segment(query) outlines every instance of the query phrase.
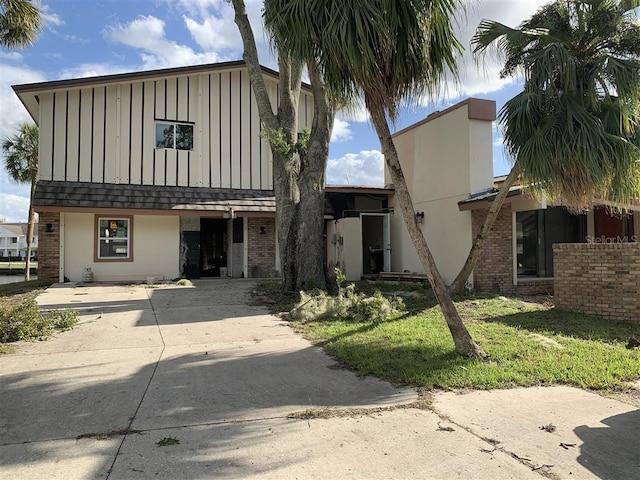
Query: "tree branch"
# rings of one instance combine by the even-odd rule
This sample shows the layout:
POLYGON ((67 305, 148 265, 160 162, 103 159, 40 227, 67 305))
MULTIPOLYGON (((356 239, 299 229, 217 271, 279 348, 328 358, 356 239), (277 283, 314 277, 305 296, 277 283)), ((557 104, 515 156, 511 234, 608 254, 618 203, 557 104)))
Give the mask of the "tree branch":
POLYGON ((279 126, 278 120, 273 110, 264 79, 258 57, 255 39, 246 11, 244 0, 231 0, 235 13, 234 20, 238 28, 242 38, 244 50, 243 57, 247 67, 259 111, 259 115, 262 122, 267 129, 277 130, 279 126))
POLYGON ((511 187, 517 178, 520 170, 518 163, 516 162, 507 177, 503 183, 486 216, 480 231, 474 241, 464 265, 457 276, 449 287, 450 293, 460 293, 464 287, 468 279, 476 265, 478 260, 484 243, 490 230, 494 223, 511 187))

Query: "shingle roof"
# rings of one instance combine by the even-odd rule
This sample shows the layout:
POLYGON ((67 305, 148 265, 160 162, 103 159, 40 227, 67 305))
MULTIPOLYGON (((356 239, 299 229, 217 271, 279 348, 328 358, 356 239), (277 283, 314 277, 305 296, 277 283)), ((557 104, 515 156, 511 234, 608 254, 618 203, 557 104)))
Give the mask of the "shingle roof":
POLYGON ((227 189, 198 187, 172 187, 145 185, 113 184, 103 184, 79 182, 42 181, 37 182, 34 200, 34 207, 79 208, 95 208, 174 211, 227 211, 231 208, 235 211, 260 212, 275 212, 275 199, 272 190, 227 189))

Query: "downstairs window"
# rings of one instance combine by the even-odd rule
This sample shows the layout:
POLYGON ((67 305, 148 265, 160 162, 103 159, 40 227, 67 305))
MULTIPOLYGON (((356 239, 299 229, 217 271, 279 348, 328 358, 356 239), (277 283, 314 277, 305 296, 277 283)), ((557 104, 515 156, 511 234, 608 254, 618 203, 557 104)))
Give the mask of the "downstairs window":
POLYGON ((132 261, 133 257, 132 252, 132 236, 133 222, 132 217, 96 217, 97 235, 97 247, 95 257, 95 261, 132 261))

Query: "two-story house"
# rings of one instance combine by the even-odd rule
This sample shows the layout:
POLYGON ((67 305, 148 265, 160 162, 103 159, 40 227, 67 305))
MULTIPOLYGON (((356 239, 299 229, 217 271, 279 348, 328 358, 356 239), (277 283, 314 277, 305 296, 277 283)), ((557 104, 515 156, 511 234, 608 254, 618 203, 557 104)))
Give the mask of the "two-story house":
MULTIPOLYGON (((182 276, 221 275, 252 277, 268 276, 279 268, 275 232, 275 203, 273 195, 272 158, 268 143, 261 135, 261 124, 245 63, 239 61, 21 85, 12 87, 40 128, 39 173, 33 208, 39 213, 40 279, 80 281, 89 268, 95 281, 139 281, 151 276, 166 279, 182 276)), ((300 101, 299 128, 312 124, 313 104, 310 88, 303 86, 300 101)), ((274 104, 278 96, 278 73, 263 67, 268 90, 274 104)))
MULTIPOLYGON (((5 258, 22 258, 26 255, 27 243, 27 235, 28 223, 0 223, 0 257, 5 258)), ((38 246, 37 224, 36 222, 31 248, 31 256, 35 258, 38 246)))

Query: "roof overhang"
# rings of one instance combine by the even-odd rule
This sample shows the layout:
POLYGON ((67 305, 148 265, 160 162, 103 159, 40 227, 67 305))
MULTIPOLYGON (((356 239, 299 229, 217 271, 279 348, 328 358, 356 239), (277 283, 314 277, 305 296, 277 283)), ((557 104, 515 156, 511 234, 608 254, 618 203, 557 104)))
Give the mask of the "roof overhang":
POLYGON ((359 194, 392 196, 395 192, 395 188, 388 186, 384 187, 360 185, 328 185, 324 188, 326 193, 344 193, 359 194))
POLYGON ((84 182, 41 181, 37 182, 34 198, 34 209, 39 212, 110 212, 163 215, 191 215, 230 218, 241 216, 275 216, 275 198, 271 190, 249 190, 196 187, 171 187, 147 185, 112 184, 99 184, 84 182))
MULTIPOLYGON (((486 191, 471 195, 471 197, 467 199, 458 202, 459 211, 465 211, 483 209, 489 209, 499 192, 498 188, 492 188, 486 191)), ((519 198, 522 197, 522 190, 520 186, 516 186, 511 188, 504 203, 510 203, 519 198)))

